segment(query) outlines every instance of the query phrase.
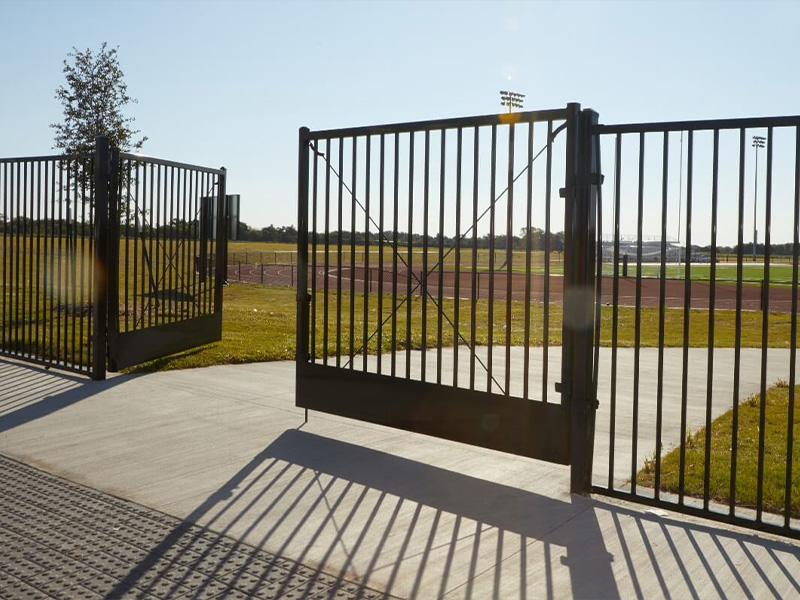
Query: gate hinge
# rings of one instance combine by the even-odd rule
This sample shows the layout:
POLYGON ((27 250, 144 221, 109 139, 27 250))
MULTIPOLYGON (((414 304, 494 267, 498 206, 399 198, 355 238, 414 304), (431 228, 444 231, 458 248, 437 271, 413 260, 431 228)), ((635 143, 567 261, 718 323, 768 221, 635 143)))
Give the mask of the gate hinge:
MULTIPOLYGON (((571 187, 575 187, 583 185, 596 186, 602 185, 604 181, 604 175, 601 173, 589 173, 588 177, 583 177, 577 182, 575 186, 569 186, 571 187)), ((559 189, 559 195, 562 199, 567 197, 567 192, 569 188, 564 187, 559 189)))
MULTIPOLYGON (((555 391, 564 395, 571 400, 572 400, 571 394, 568 386, 561 382, 555 382, 555 391)), ((599 400, 595 398, 587 398, 586 400, 587 404, 591 404, 596 411, 599 407, 599 400)))

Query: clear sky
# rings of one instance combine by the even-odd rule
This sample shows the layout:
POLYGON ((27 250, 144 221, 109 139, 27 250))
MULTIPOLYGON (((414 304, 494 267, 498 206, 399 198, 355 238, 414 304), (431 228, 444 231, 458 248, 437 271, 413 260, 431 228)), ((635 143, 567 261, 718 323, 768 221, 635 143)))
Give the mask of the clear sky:
MULTIPOLYGON (((52 95, 62 80, 61 63, 72 46, 98 48, 103 41, 117 47, 130 92, 140 102, 129 111, 149 139, 143 151, 150 155, 229 169, 228 192, 242 194, 242 219, 252 226, 287 225, 296 222, 297 129, 303 125, 316 129, 498 112, 498 89, 510 88, 527 94, 525 108, 558 108, 573 100, 600 111, 601 123, 794 114, 800 113, 800 82, 796 67, 800 51, 800 3, 794 2, 226 2, 16 2, 1 2, 0 69, 0 156, 42 155, 52 151, 52 131, 47 124, 60 119, 60 107, 52 95)), ((773 241, 789 241, 788 230, 773 233, 773 241)))

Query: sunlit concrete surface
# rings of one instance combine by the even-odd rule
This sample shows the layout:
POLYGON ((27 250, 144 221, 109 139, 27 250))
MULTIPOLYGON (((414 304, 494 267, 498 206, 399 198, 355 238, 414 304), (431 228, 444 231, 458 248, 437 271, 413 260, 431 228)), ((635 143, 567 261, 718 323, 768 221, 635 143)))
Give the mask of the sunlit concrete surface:
MULTIPOLYGON (((642 506, 568 495, 568 468, 312 412, 308 423, 303 424, 303 411, 294 407, 294 367, 292 363, 237 365, 136 376, 117 376, 101 383, 0 360, 0 453, 93 487, 203 525, 263 549, 404 598, 499 598, 655 596, 687 597, 800 595, 800 547, 796 543, 669 513, 653 514, 642 506)), ((596 454, 603 455, 605 400, 602 373, 596 454)), ((654 381, 656 351, 642 351, 648 387, 654 381)), ((618 428, 630 415, 629 391, 617 406, 618 428)), ((640 417, 652 411, 649 392, 640 396, 640 417)), ((697 376, 703 387, 697 394, 705 403, 705 377, 697 376)), ((768 377, 785 377, 775 357, 776 372, 768 377)), ((692 356, 692 366, 702 372, 698 357, 692 356)), ((743 397, 757 389, 742 385, 743 397)), ((721 357, 717 362, 721 374, 727 374, 721 357)), ((671 387, 679 373, 670 371, 671 387)), ((691 413, 692 424, 703 418, 691 413)), ((718 410, 725 410, 723 392, 718 410)))

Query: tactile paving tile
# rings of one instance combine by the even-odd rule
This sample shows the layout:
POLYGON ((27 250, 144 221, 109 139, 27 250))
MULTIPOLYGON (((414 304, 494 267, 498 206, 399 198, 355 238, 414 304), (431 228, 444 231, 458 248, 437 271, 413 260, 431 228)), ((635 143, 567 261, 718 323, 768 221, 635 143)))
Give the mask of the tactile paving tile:
POLYGON ((178 599, 344 600, 385 598, 385 594, 325 574, 288 559, 260 550, 193 524, 49 474, 0 455, 0 501, 4 508, 0 516, 0 596, 2 600, 59 598, 86 600, 103 598, 138 599, 178 599))

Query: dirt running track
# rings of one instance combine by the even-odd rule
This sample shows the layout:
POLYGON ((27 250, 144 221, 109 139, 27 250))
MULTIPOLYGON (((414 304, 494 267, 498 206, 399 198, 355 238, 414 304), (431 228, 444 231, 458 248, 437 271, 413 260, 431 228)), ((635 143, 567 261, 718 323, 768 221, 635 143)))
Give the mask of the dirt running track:
MULTIPOLYGON (((298 273, 297 265, 247 265, 229 265, 229 280, 289 286, 296 285, 298 273)), ((358 266, 353 269, 343 266, 341 274, 342 291, 350 291, 352 284, 354 291, 361 292, 368 287, 371 292, 377 292, 380 284, 380 273, 377 267, 366 268, 358 266)), ((441 274, 443 297, 453 298, 458 288, 460 298, 471 298, 473 273, 469 271, 445 271, 441 274)), ((791 287, 770 287, 769 292, 769 310, 773 312, 790 312, 792 292, 791 287)), ((715 308, 732 310, 736 308, 736 284, 718 282, 716 286, 715 308)), ((668 308, 680 308, 684 306, 684 280, 668 279, 665 286, 665 301, 668 308)), ((660 279, 644 277, 641 281, 642 306, 658 307, 659 303, 660 279)), ((711 285, 706 282, 691 282, 691 308, 708 308, 711 285)), ((619 278, 619 305, 635 307, 636 293, 636 278, 619 278)), ((756 285, 742 285, 742 309, 747 310, 761 310, 761 287, 756 285)), ((541 275, 530 275, 530 299, 541 303, 545 299, 545 277, 541 275)), ((513 273, 511 277, 511 299, 519 301, 526 299, 525 274, 513 273)), ((506 273, 495 273, 493 294, 494 300, 505 300, 508 289, 508 277, 506 273)), ((563 293, 563 276, 550 275, 549 301, 561 302, 563 293)), ((478 298, 489 299, 491 278, 488 272, 477 272, 478 298)), ((397 267, 397 295, 405 295, 408 289, 407 268, 397 267)), ((613 278, 604 277, 602 283, 602 303, 609 304, 613 303, 613 278)), ((427 289, 435 298, 438 294, 439 270, 430 272, 427 282, 427 289)), ((391 293, 394 284, 392 267, 383 270, 383 293, 391 293)), ((422 288, 418 283, 422 278, 422 270, 414 268, 410 286, 414 294, 422 294, 422 288)), ((327 284, 330 290, 337 290, 337 267, 328 270, 327 284)), ((325 269, 318 266, 316 276, 316 289, 321 290, 325 285, 325 269)))

